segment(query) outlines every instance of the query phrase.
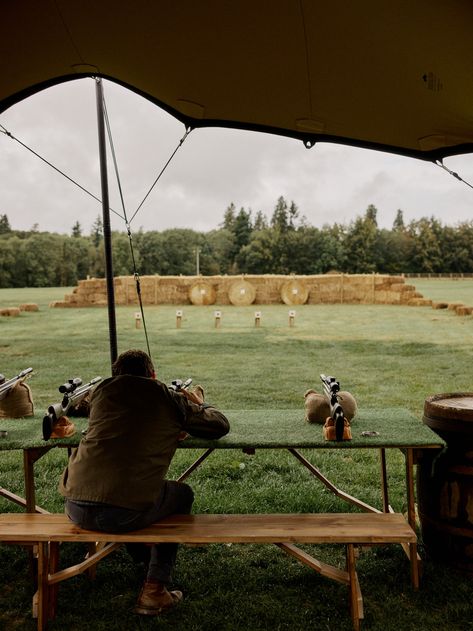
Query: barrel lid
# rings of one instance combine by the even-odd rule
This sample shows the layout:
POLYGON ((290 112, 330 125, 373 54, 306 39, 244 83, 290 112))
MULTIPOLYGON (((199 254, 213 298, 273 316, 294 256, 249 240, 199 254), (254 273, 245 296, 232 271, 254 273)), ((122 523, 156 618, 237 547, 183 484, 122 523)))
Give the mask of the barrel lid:
POLYGON ((436 418, 453 418, 459 420, 473 421, 473 393, 469 392, 459 392, 455 393, 444 393, 431 396, 426 399, 424 405, 424 415, 436 418))

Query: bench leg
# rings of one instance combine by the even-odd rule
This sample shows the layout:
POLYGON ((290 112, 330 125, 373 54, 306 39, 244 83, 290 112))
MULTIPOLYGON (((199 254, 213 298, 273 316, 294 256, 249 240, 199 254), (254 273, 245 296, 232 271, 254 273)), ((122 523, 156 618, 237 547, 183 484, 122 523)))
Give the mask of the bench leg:
POLYGON ((49 611, 49 587, 48 583, 49 561, 49 546, 48 542, 38 542, 38 593, 37 606, 38 610, 37 625, 38 631, 42 631, 46 628, 49 611))
POLYGON ((352 620, 355 631, 360 631, 360 621, 363 617, 363 606, 362 597, 356 570, 356 563, 354 545, 352 544, 347 544, 346 549, 346 556, 347 570, 349 577, 350 601, 350 607, 352 620))
POLYGON ((409 555, 411 567, 411 583, 414 590, 418 590, 420 581, 420 565, 417 550, 417 545, 418 544, 414 543, 409 544, 409 555))
MULTIPOLYGON (((49 554, 48 573, 53 574, 58 571, 59 561, 59 542, 51 542, 49 545, 49 554)), ((48 583, 49 597, 48 618, 51 619, 55 618, 56 614, 57 600, 58 588, 58 584, 49 585, 49 581, 48 583)))

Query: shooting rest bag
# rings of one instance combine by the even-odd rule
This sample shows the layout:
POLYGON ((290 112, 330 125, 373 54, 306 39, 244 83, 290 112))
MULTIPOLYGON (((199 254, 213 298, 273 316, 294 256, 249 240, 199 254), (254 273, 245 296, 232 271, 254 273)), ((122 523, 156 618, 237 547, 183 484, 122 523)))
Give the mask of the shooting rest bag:
POLYGON ((71 436, 76 432, 74 423, 69 420, 67 416, 62 416, 54 425, 51 434, 50 438, 65 438, 71 436))
MULTIPOLYGON (((324 425, 323 430, 324 439, 328 441, 336 441, 335 423, 330 415, 326 420, 324 425)), ((344 420, 344 427, 342 441, 348 440, 352 440, 352 434, 351 430, 350 423, 345 417, 344 420)))
POLYGON ((0 402, 0 418, 19 418, 33 416, 34 414, 34 406, 30 387, 22 381, 21 381, 16 384, 0 402))
MULTIPOLYGON (((325 424, 327 418, 330 414, 330 406, 326 396, 317 392, 311 389, 304 394, 305 416, 305 420, 310 423, 314 423, 325 424)), ((345 417, 351 423, 357 412, 357 404, 355 399, 351 393, 347 391, 340 391, 337 396, 345 417)))

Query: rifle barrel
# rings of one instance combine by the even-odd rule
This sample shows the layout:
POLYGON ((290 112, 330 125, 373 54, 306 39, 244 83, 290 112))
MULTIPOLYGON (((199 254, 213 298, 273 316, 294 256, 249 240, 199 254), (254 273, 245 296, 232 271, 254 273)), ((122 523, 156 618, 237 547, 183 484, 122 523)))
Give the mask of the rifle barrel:
POLYGON ((34 370, 32 367, 29 367, 20 372, 19 374, 14 377, 0 384, 0 395, 8 393, 9 390, 16 385, 16 383, 25 377, 34 370))

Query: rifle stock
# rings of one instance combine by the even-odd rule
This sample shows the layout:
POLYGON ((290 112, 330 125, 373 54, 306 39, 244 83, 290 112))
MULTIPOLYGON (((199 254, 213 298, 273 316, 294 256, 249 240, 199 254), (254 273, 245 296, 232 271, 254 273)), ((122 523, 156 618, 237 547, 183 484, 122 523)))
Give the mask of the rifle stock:
POLYGON ((343 441, 344 425, 345 415, 343 409, 338 400, 338 393, 340 390, 340 385, 334 376, 326 376, 322 373, 320 377, 322 381, 325 395, 328 399, 330 406, 330 414, 334 422, 336 441, 343 441))

